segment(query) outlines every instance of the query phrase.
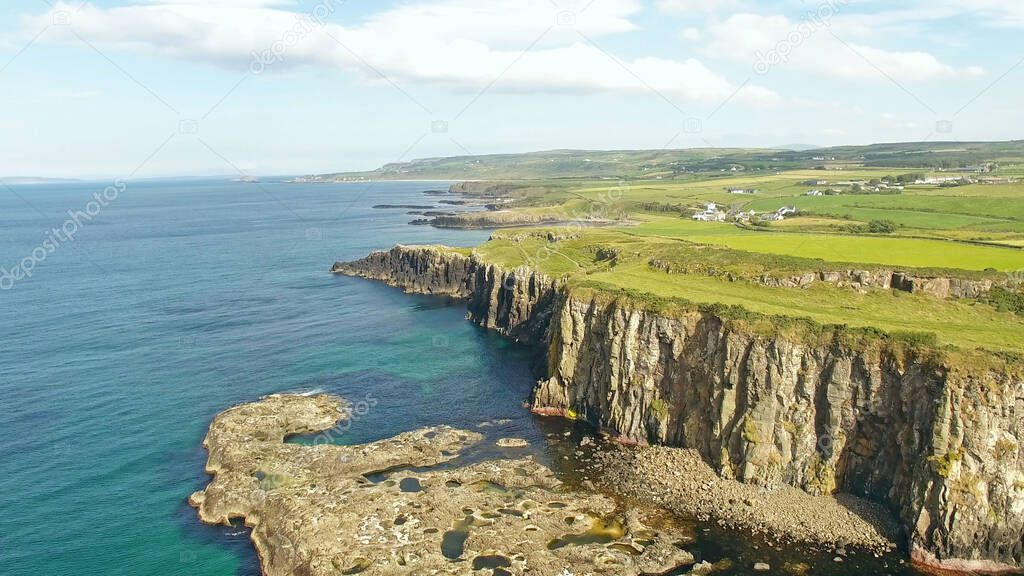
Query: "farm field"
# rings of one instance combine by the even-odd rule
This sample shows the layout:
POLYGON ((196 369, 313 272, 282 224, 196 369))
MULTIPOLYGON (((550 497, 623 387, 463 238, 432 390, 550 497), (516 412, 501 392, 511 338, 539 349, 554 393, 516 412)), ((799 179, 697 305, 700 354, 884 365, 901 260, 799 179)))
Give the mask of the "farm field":
POLYGON ((828 178, 828 182, 872 179, 906 173, 903 169, 842 170, 840 180, 831 172, 803 170, 774 174, 717 176, 681 181, 633 181, 559 188, 517 199, 513 206, 560 215, 560 220, 615 219, 639 224, 635 233, 712 242, 752 251, 802 255, 834 261, 881 263, 910 266, 938 266, 980 270, 990 268, 1009 270, 1022 267, 1018 253, 976 248, 971 244, 980 243, 1017 249, 1024 244, 1024 184, 976 184, 951 187, 932 185, 910 185, 898 193, 840 193, 835 195, 807 196, 806 191, 829 186, 807 184, 811 180, 828 178), (786 205, 799 211, 782 222, 767 223, 761 230, 799 235, 776 240, 729 224, 694 222, 688 216, 708 203, 714 203, 724 211, 770 213, 786 205), (877 221, 890 222, 895 228, 881 240, 864 234, 860 228, 877 221), (732 194, 729 188, 756 189, 757 194, 732 194))
POLYGON ((632 228, 621 229, 628 234, 680 239, 723 246, 750 252, 798 256, 835 262, 877 264, 897 267, 950 268, 966 270, 993 270, 1007 272, 1024 269, 1024 251, 1015 248, 988 246, 956 242, 915 238, 774 232, 743 229, 730 224, 688 222, 677 219, 656 218, 632 228))

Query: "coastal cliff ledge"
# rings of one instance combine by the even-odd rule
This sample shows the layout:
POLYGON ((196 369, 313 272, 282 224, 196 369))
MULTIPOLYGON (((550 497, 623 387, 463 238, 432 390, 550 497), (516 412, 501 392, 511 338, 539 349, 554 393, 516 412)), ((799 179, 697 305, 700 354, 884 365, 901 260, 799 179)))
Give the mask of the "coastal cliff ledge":
POLYGON ((735 317, 718 308, 685 304, 665 305, 560 283, 523 267, 507 270, 471 255, 443 248, 397 247, 356 262, 335 265, 334 272, 376 278, 412 292, 443 293, 467 299, 470 320, 533 345, 542 353, 545 373, 533 392, 534 411, 583 419, 630 442, 676 446, 694 450, 722 476, 769 489, 784 484, 815 494, 850 493, 885 505, 901 524, 913 561, 923 566, 957 571, 1020 572, 1024 566, 1024 381, 1019 364, 985 352, 938 350, 833 326, 800 331, 735 317))

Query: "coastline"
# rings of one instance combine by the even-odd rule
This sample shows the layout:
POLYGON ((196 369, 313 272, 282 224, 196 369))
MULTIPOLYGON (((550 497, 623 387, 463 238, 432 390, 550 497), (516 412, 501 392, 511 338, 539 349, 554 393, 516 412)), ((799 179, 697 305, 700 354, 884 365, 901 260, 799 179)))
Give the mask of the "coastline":
MULTIPOLYGON (((412 292, 441 292, 468 299, 469 320, 542 350, 546 374, 534 391, 532 408, 539 413, 564 415, 585 420, 629 442, 700 446, 701 457, 722 476, 765 487, 793 484, 814 495, 847 490, 883 504, 898 518, 907 536, 907 550, 927 550, 931 557, 916 552, 911 559, 930 569, 980 569, 987 572, 1020 571, 1020 558, 1014 558, 1012 542, 1023 527, 1009 515, 1000 527, 991 525, 989 507, 1013 505, 951 498, 961 478, 982 474, 993 491, 1005 481, 992 474, 984 439, 1014 421, 1012 415, 998 416, 1005 399, 983 396, 986 389, 1013 396, 1020 382, 1010 375, 979 378, 925 354, 868 344, 866 350, 815 348, 818 344, 777 336, 762 343, 763 336, 746 335, 715 314, 682 312, 683 317, 654 313, 593 294, 577 296, 527 269, 504 270, 442 248, 399 247, 353 263, 335 265, 334 272, 379 279, 412 292), (801 402, 802 420, 814 422, 816 412, 832 419, 825 452, 818 427, 803 431, 779 417, 779 409, 749 396, 765 382, 778 382, 756 394, 760 397, 791 395, 777 386, 797 376, 797 366, 773 368, 775 360, 752 364, 743 358, 764 355, 796 356, 820 373, 817 393, 808 389, 810 402, 801 402), (669 378, 676 362, 689 371, 697 368, 688 357, 651 355, 643 350, 655 351, 682 336, 723 347, 721 361, 747 363, 724 368, 728 383, 709 373, 688 382, 693 400, 674 399, 657 381, 669 378), (692 411, 721 410, 724 397, 733 413, 703 416, 728 427, 710 436, 699 422, 685 419, 692 411), (901 430, 931 430, 933 437, 918 438, 919 447, 885 444, 908 436, 901 430), (952 410, 952 415, 922 410, 914 395, 942 399, 935 409, 952 410), (626 383, 653 369, 655 382, 638 387, 626 383), (844 417, 846 403, 863 409, 863 420, 844 417), (985 426, 961 414, 966 410, 988 413, 985 426), (777 443, 801 448, 796 457, 778 453, 777 443), (988 543, 976 544, 974 529, 989 530, 988 543), (970 451, 971 459, 940 456, 970 451), (874 398, 846 395, 869 389, 874 398), (691 331, 702 324, 710 328, 696 337, 691 331), (869 367, 864 378, 853 367, 859 364, 869 367), (702 403, 717 396, 718 408, 702 403), (443 275, 428 261, 442 262, 443 275), (705 408, 687 407, 685 402, 699 402, 705 408), (900 388, 914 390, 901 400, 900 388)), ((688 347, 682 340, 671 348, 688 347)))

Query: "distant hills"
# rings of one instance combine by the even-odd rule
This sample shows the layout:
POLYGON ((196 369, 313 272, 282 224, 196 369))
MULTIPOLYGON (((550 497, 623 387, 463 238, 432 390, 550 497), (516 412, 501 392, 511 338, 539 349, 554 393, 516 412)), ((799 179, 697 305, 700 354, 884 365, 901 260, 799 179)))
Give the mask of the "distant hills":
POLYGON ((75 179, 47 178, 41 177, 0 177, 0 183, 10 185, 42 184, 49 183, 74 182, 79 181, 75 179))
POLYGON ((934 169, 977 169, 987 164, 1010 161, 1024 162, 1024 141, 1002 142, 912 142, 802 149, 797 145, 783 148, 701 148, 670 150, 625 150, 613 151, 567 150, 418 159, 413 161, 387 164, 374 171, 323 174, 298 177, 296 181, 323 182, 374 179, 450 179, 473 180, 578 178, 612 179, 617 178, 676 178, 691 173, 700 173, 824 168, 837 169, 856 166, 934 169))

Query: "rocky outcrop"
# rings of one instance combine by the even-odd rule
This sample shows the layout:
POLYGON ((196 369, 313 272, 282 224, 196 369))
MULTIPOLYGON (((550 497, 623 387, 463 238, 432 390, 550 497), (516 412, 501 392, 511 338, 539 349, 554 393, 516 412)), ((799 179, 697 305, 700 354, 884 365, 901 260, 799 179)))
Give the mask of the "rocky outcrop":
MULTIPOLYGON (((893 558, 901 533, 894 517, 883 505, 847 494, 834 495, 811 495, 797 488, 783 485, 773 490, 722 478, 696 450, 662 446, 620 446, 616 449, 596 452, 600 473, 595 480, 600 486, 612 492, 673 511, 680 516, 718 524, 769 541, 803 544, 844 554, 846 548, 893 558)), ((848 574, 877 574, 868 565, 848 574)), ((829 574, 826 569, 808 572, 829 574)))
POLYGON ((331 272, 378 280, 412 293, 444 295, 468 299, 469 318, 475 323, 526 344, 543 344, 556 300, 556 281, 525 267, 506 269, 482 261, 474 255, 468 256, 443 248, 418 246, 397 246, 387 251, 379 251, 357 261, 335 263, 331 272))
MULTIPOLYGON (((948 276, 916 276, 906 272, 882 269, 868 270, 854 270, 825 270, 789 275, 781 274, 763 274, 752 277, 750 281, 769 287, 778 288, 806 288, 816 283, 821 282, 858 290, 872 289, 895 290, 906 292, 924 294, 939 298, 980 298, 988 294, 997 283, 990 279, 973 279, 948 276)), ((652 258, 648 264, 653 268, 669 273, 682 273, 693 272, 672 263, 652 258)), ((739 279, 729 271, 708 270, 704 273, 716 276, 724 276, 732 280, 739 279)))
POLYGON ((463 229, 481 229, 514 228, 533 226, 565 226, 569 227, 590 226, 607 226, 622 223, 612 219, 592 217, 589 215, 578 217, 571 214, 557 213, 533 213, 510 210, 491 210, 484 212, 466 212, 449 215, 440 215, 427 221, 430 225, 440 228, 463 229))
POLYGON ((307 576, 425 574, 590 574, 603 576, 661 574, 693 564, 693 556, 673 543, 692 536, 686 528, 661 521, 649 509, 621 509, 607 496, 569 492, 547 468, 528 458, 478 462, 469 466, 423 470, 455 459, 461 451, 481 441, 480 434, 446 427, 425 428, 366 445, 344 446, 325 444, 310 446, 284 443, 286 435, 328 430, 347 414, 343 400, 327 396, 274 395, 258 402, 229 409, 215 418, 204 443, 209 453, 207 471, 214 476, 208 487, 189 498, 203 522, 227 524, 240 517, 252 530, 251 538, 259 554, 262 573, 268 576, 307 576))
POLYGON ((470 282, 474 265, 469 257, 442 247, 398 245, 387 251, 376 251, 364 258, 351 262, 337 262, 332 266, 331 272, 381 281, 391 286, 399 287, 411 293, 442 295, 464 298, 474 293, 474 287, 470 282))
POLYGON ((942 298, 981 298, 990 292, 994 284, 993 280, 974 280, 952 277, 914 277, 908 274, 897 272, 892 275, 891 285, 896 289, 914 293, 923 293, 942 298))
MULTIPOLYGON (((791 484, 813 494, 852 493, 885 504, 902 523, 915 561, 931 566, 961 570, 1024 569, 1024 377, 990 357, 965 364, 877 341, 853 345, 837 339, 762 334, 709 311, 653 312, 634 302, 580 290, 572 291, 524 269, 505 271, 470 258, 466 278, 450 280, 446 271, 442 284, 464 287, 470 302, 470 318, 480 324, 544 347, 546 374, 533 393, 535 411, 583 419, 630 442, 663 444, 695 449, 722 475, 766 487, 791 484)), ((423 287, 423 279, 405 277, 407 267, 399 266, 396 285, 423 287)))

